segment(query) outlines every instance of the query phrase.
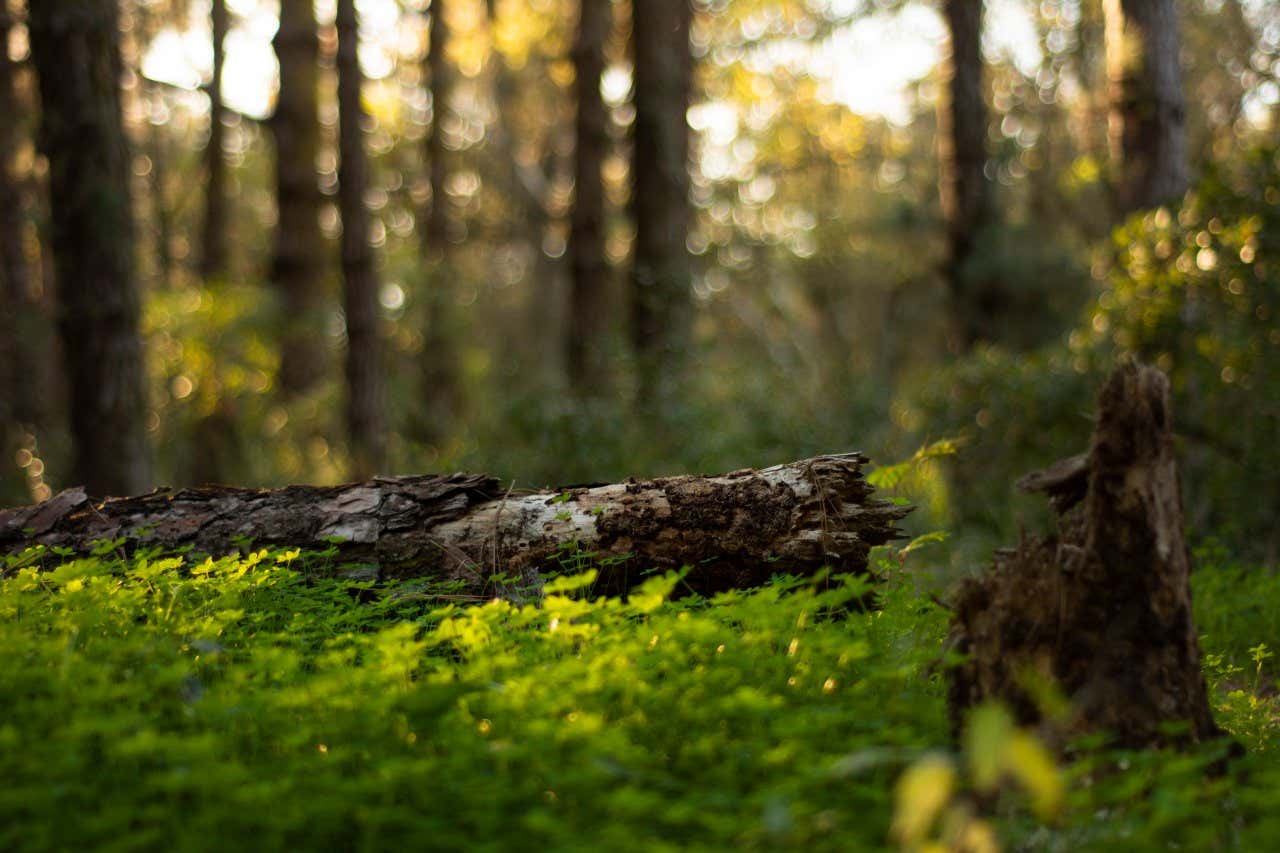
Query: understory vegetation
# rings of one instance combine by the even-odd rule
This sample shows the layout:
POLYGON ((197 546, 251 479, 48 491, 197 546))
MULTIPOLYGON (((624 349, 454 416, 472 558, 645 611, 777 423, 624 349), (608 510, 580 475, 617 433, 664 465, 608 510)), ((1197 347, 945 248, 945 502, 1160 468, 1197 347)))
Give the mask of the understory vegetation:
POLYGON ((1203 551, 1193 583, 1217 719, 1247 751, 1221 769, 1227 742, 1188 752, 1122 753, 1091 745, 1063 764, 994 707, 977 712, 954 750, 944 707, 946 613, 900 551, 878 554, 876 577, 776 578, 763 588, 703 598, 682 594, 679 575, 653 576, 624 600, 592 596, 593 570, 552 579, 538 603, 472 602, 421 583, 374 584, 323 555, 260 551, 216 560, 142 553, 126 559, 106 543, 94 559, 76 559, 37 549, 7 560, 0 581, 0 843, 3 849, 562 849, 931 849, 1192 849, 1272 849, 1280 840, 1280 731, 1273 645, 1280 632, 1280 588, 1269 574, 1203 551))

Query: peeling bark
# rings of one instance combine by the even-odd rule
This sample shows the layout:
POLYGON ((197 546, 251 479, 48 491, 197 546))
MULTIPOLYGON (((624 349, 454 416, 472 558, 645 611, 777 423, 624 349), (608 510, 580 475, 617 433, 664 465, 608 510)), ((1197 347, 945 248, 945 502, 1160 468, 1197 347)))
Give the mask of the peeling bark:
POLYGON ((866 571, 870 549, 897 537, 895 525, 910 509, 876 499, 861 473, 867 458, 854 452, 714 476, 685 476, 516 494, 491 476, 463 474, 386 478, 336 487, 293 486, 273 491, 218 487, 158 491, 138 497, 92 502, 82 488, 68 489, 43 504, 0 512, 0 553, 14 553, 34 545, 61 546, 84 552, 98 541, 125 538, 128 546, 189 547, 200 553, 225 554, 250 539, 253 546, 327 548, 332 537, 341 537, 339 561, 373 566, 382 578, 420 577, 461 583, 465 592, 476 595, 511 594, 538 588, 543 570, 558 569, 567 550, 591 551, 601 566, 596 592, 621 593, 651 571, 692 567, 686 579, 689 588, 705 593, 762 583, 775 573, 812 574, 826 565, 839 572, 866 571), (496 574, 520 578, 515 584, 494 585, 496 574))
POLYGON ((1098 419, 1089 456, 1069 459, 1024 480, 1024 487, 1047 492, 1062 515, 1056 537, 1025 536, 1015 549, 997 552, 993 569, 963 584, 956 599, 951 629, 952 646, 967 659, 952 671, 949 700, 954 725, 958 727, 966 710, 991 698, 1008 702, 1025 724, 1044 724, 1047 733, 1061 743, 1088 732, 1108 732, 1119 746, 1144 747, 1182 740, 1199 742, 1222 734, 1212 719, 1191 608, 1189 552, 1183 538, 1183 515, 1174 453, 1168 379, 1157 370, 1129 363, 1116 370, 1100 394, 1098 419), (1028 680, 1053 681, 1070 701, 1071 711, 1065 720, 1046 720, 1033 699, 1028 680))

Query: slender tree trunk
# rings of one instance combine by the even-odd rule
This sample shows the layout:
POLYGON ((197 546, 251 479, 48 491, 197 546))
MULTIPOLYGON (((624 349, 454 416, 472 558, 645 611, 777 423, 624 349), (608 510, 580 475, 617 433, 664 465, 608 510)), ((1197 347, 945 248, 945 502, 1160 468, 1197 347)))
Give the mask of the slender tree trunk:
POLYGON ((456 416, 458 390, 454 347, 451 338, 451 295, 449 261, 450 214, 446 186, 449 175, 449 154, 445 141, 444 122, 452 92, 452 76, 447 57, 450 36, 444 0, 432 0, 426 13, 429 24, 429 43, 424 62, 425 76, 431 92, 432 121, 424 142, 424 150, 431 194, 430 205, 421 218, 419 236, 425 311, 421 375, 423 387, 419 435, 428 441, 437 442, 446 433, 456 416))
MULTIPOLYGON (((174 240, 174 218, 169 196, 169 177, 170 143, 168 136, 168 128, 146 121, 143 149, 151 162, 148 178, 149 201, 154 224, 154 239, 155 255, 153 268, 143 270, 143 275, 152 274, 155 283, 163 290, 173 287, 177 266, 173 252, 174 240)), ((144 87, 144 96, 149 102, 152 98, 163 101, 163 95, 159 87, 145 82, 144 87)))
POLYGON ((571 386, 581 395, 599 391, 603 378, 602 326, 603 297, 609 281, 609 267, 605 252, 606 199, 602 169, 609 146, 607 109, 599 88, 606 64, 605 49, 612 26, 611 0, 580 0, 580 16, 573 56, 575 67, 575 91, 577 99, 574 194, 569 245, 570 264, 572 272, 566 357, 571 386))
POLYGON ((1190 179, 1186 130, 1186 108, 1182 89, 1177 12, 1174 0, 1105 0, 1107 69, 1110 106, 1109 131, 1118 209, 1121 215, 1177 200, 1187 189, 1190 179))
MULTIPOLYGON (((500 159, 498 170, 502 183, 501 189, 511 202, 510 233, 513 239, 524 242, 535 259, 527 276, 525 328, 531 331, 507 342, 511 358, 528 358, 531 354, 547 376, 557 378, 564 373, 564 334, 559 333, 561 317, 558 300, 566 265, 564 257, 551 257, 542 247, 555 222, 547 203, 554 167, 522 161, 516 142, 516 116, 521 108, 521 80, 527 80, 534 68, 540 76, 546 69, 527 65, 519 79, 509 66, 501 52, 494 49, 491 58, 497 117, 489 136, 500 159)), ((491 32, 497 26, 496 2, 485 0, 491 32)))
POLYGON ((273 42, 280 66, 279 95, 271 126, 276 142, 276 169, 278 216, 272 278, 282 293, 284 314, 280 375, 281 390, 287 395, 306 392, 316 385, 324 371, 326 358, 322 331, 324 241, 318 222, 323 200, 317 182, 316 163, 320 138, 317 112, 318 40, 312 0, 281 0, 279 28, 273 42))
POLYGON ((997 320, 1004 309, 1005 296, 998 282, 981 280, 972 270, 972 260, 980 237, 993 221, 993 194, 991 180, 986 176, 988 115, 984 92, 981 46, 983 0, 943 0, 943 11, 950 36, 949 78, 939 117, 940 200, 948 231, 948 253, 945 270, 951 301, 957 348, 966 351, 976 343, 996 337, 997 320))
MULTIPOLYGON (((16 64, 10 61, 7 50, 0 49, 0 115, 9 117, 0 124, 0 198, 7 202, 0 204, 0 317, 0 452, 4 453, 0 477, 0 500, 10 494, 28 494, 27 478, 15 462, 38 418, 37 372, 40 362, 34 356, 31 322, 36 314, 31 300, 30 271, 25 252, 23 234, 28 213, 28 198, 22 181, 16 172, 14 159, 28 125, 24 118, 29 111, 19 95, 16 64)), ((4 5, 0 2, 0 46, 7 45, 13 21, 4 5)))
POLYGON ((635 113, 632 205, 637 229, 631 280, 632 340, 637 357, 639 402, 643 405, 661 401, 678 383, 690 342, 691 312, 691 261, 685 244, 692 219, 689 197, 689 131, 686 115, 691 96, 693 61, 689 41, 692 12, 690 0, 647 0, 633 3, 635 113))
POLYGON ((205 280, 225 275, 228 267, 227 218, 227 173, 224 149, 225 131, 223 121, 222 77, 225 64, 225 43, 230 23, 226 0, 212 0, 211 16, 213 57, 213 72, 207 91, 210 103, 209 133, 204 155, 206 184, 205 206, 201 240, 200 274, 205 280))
POLYGON ((73 478, 95 495, 135 493, 150 487, 151 472, 145 431, 146 405, 139 325, 139 296, 133 257, 134 244, 128 148, 122 121, 119 82, 122 70, 116 0, 73 0, 69 2, 35 2, 30 5, 29 22, 32 58, 40 79, 43 148, 48 158, 53 248, 58 276, 58 323, 69 381, 70 430, 74 449, 73 478))
POLYGON ((347 331, 346 380, 347 401, 346 418, 351 447, 353 479, 366 479, 385 466, 385 425, 378 315, 378 281, 374 252, 369 240, 369 217, 365 202, 369 172, 363 125, 366 115, 362 101, 362 85, 364 80, 358 57, 359 32, 354 0, 338 0, 336 21, 338 34, 337 60, 340 130, 339 198, 343 228, 341 253, 344 282, 344 303, 347 331))

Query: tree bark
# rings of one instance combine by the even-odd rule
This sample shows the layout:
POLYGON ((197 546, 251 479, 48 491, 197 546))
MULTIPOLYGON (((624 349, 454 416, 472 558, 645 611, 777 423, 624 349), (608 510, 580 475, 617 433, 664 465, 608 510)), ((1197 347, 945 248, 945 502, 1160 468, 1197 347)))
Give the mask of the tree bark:
POLYGON ((1119 211, 1122 215, 1178 200, 1190 183, 1185 102, 1182 88, 1177 14, 1175 0, 1105 0, 1106 46, 1110 108, 1109 134, 1119 211))
POLYGON ((691 261, 685 244, 693 217, 689 197, 689 128, 687 122, 693 75, 693 61, 689 39, 692 16, 691 0, 649 0, 633 3, 634 91, 635 113, 631 203, 635 220, 636 236, 631 279, 632 341, 637 358, 639 403, 646 405, 666 397, 680 377, 690 341, 691 313, 691 261))
POLYGON ((451 298, 449 264, 450 214, 447 191, 447 183, 450 171, 448 150, 445 141, 444 121, 452 93, 452 77, 447 55, 450 35, 444 0, 432 0, 425 14, 429 23, 429 41, 424 63, 424 75, 431 90, 432 118, 424 142, 424 152, 430 187, 430 204, 421 217, 419 234, 424 322, 421 368, 422 392, 421 416, 417 431, 420 437, 431 442, 438 441, 448 430, 457 414, 458 390, 454 348, 451 336, 451 298))
POLYGON ((210 103, 208 140, 204 151, 205 171, 205 206, 201 237, 200 275, 206 280, 225 275, 228 268, 227 219, 227 173, 224 149, 225 129, 223 124, 222 79, 225 62, 225 40, 229 31, 230 19, 225 0, 211 0, 211 14, 213 61, 212 77, 206 89, 210 103))
POLYGON ((608 114, 601 92, 601 80, 606 64, 605 49, 612 26, 612 7, 609 0, 579 0, 580 15, 573 55, 575 68, 576 126, 574 193, 569 242, 571 281, 566 359, 571 387, 582 396, 597 393, 603 384, 604 356, 602 344, 603 299, 609 278, 609 267, 605 252, 606 200, 602 168, 609 149, 608 114))
POLYGON ((1100 394, 1098 420, 1089 454, 1069 459, 1023 480, 1024 488, 1047 492, 1062 516, 1057 537, 1024 537, 1015 549, 997 552, 993 569, 961 585, 951 624, 951 644, 966 660, 952 671, 949 698, 953 724, 958 729, 965 710, 994 698, 1008 702, 1025 724, 1040 724, 1053 739, 1063 744, 1084 733, 1108 732, 1119 746, 1144 747, 1185 739, 1198 742, 1221 734, 1211 716, 1191 608, 1190 566, 1174 452, 1168 379, 1157 370, 1129 363, 1116 370, 1100 394), (1033 698, 1036 681, 1054 683, 1071 703, 1064 719, 1047 719, 1033 698))
MULTIPOLYGON (((0 198, 8 201, 0 205, 0 301, 5 307, 0 313, 0 448, 5 460, 0 471, 0 494, 8 494, 13 482, 13 493, 27 493, 28 479, 14 459, 23 448, 41 417, 39 373, 44 367, 33 348, 36 340, 33 327, 38 311, 32 298, 31 269, 24 244, 24 235, 29 215, 29 194, 16 168, 15 159, 29 129, 30 105, 21 97, 18 80, 18 65, 10 60, 7 50, 0 49, 0 115, 9 119, 0 123, 0 198)), ((5 5, 0 2, 0 46, 7 45, 14 20, 5 5)))
POLYGON ((116 0, 30 3, 29 22, 32 57, 40 80, 43 148, 48 158, 52 222, 52 244, 58 278, 58 324, 68 376, 70 424, 74 459, 72 476, 94 494, 130 494, 148 488, 151 475, 145 428, 146 405, 139 323, 139 297, 135 267, 129 155, 122 120, 119 81, 122 70, 116 0))
POLYGON ((939 114, 939 134, 940 200, 948 231, 948 254, 944 269, 950 294, 957 349, 965 352, 978 342, 996 340, 1007 297, 1000 282, 979 275, 972 267, 979 240, 994 220, 993 187, 986 173, 987 159, 988 112, 984 95, 981 47, 983 0, 943 0, 943 11, 950 37, 949 80, 939 114))
POLYGON ((337 60, 340 118, 339 200, 343 227, 341 250, 344 281, 344 304, 347 332, 346 376, 346 418, 352 458, 352 477, 364 480, 385 466, 385 422, 378 311, 379 280, 369 236, 369 216, 365 201, 369 170, 363 128, 366 115, 362 100, 363 75, 358 56, 359 30, 354 0, 338 0, 336 21, 338 36, 337 60))
MULTIPOLYGON (((0 207, 0 299, 6 307, 0 314, 0 429, 5 433, 19 424, 35 421, 35 396, 31 373, 37 365, 22 329, 31 314, 29 267, 24 246, 23 232, 28 211, 25 189, 15 170, 15 161, 27 123, 24 119, 25 110, 19 94, 16 63, 10 61, 7 50, 0 50, 0 116, 7 117, 0 125, 0 199, 6 200, 0 207)), ((13 21, 4 5, 0 3, 0 46, 7 45, 13 21)))
POLYGON ((380 578, 418 577, 460 583, 463 592, 475 595, 512 594, 540 586, 543 571, 564 569, 560 561, 580 549, 601 566, 596 591, 618 593, 642 581, 649 571, 690 567, 687 588, 706 593, 761 583, 777 572, 811 574, 826 566, 841 573, 867 571, 869 549, 897 537, 895 525, 910 509, 875 499, 861 472, 867 458, 851 453, 716 476, 688 476, 517 494, 490 476, 465 474, 388 478, 338 487, 293 487, 267 491, 218 487, 158 492, 93 504, 82 489, 70 489, 39 505, 0 512, 0 553, 15 553, 37 544, 89 552, 101 540, 124 539, 123 547, 185 547, 214 556, 236 551, 247 539, 252 545, 327 549, 336 536, 340 562, 360 564, 380 578), (495 574, 519 579, 495 582, 495 574))
POLYGON ((278 30, 273 43, 279 63, 279 88, 276 109, 270 123, 276 144, 276 184, 278 209, 272 277, 283 298, 280 386, 285 395, 301 394, 313 388, 324 373, 326 358, 323 335, 319 331, 322 324, 324 239, 318 222, 323 202, 317 179, 316 164, 319 147, 319 127, 317 110, 318 38, 312 0, 281 0, 278 30))

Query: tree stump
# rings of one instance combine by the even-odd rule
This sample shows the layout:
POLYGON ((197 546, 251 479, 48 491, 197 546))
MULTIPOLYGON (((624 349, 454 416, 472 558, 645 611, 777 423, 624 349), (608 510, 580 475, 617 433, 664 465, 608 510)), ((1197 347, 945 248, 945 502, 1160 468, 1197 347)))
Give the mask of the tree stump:
POLYGON ((950 672, 949 704, 953 728, 959 729, 965 710, 991 698, 1005 701, 1024 725, 1038 725, 1059 744, 1084 733, 1106 732, 1117 746, 1146 747, 1177 741, 1199 742, 1223 734, 1212 719, 1191 608, 1189 552, 1183 537, 1183 515, 1174 452, 1168 379, 1158 370, 1129 362, 1116 369, 1100 393, 1096 426, 1088 456, 1074 457, 1023 480, 1023 488, 1047 492, 1060 514, 1057 536, 1023 536, 1016 548, 998 552, 988 572, 963 582, 955 599, 950 642, 966 659, 950 672), (1071 703, 1066 717, 1049 721, 1033 697, 1036 682, 1049 679, 1071 703))

